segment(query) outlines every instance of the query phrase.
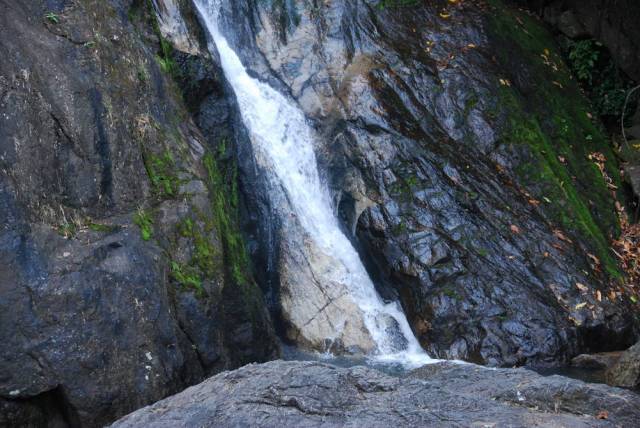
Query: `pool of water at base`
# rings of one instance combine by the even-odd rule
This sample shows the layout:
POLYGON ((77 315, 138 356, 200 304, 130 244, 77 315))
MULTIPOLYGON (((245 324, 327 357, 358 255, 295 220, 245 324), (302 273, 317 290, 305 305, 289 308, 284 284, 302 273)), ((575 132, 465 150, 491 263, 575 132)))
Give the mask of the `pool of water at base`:
POLYGON ((344 355, 338 356, 327 353, 322 353, 305 351, 289 345, 282 345, 282 359, 292 361, 315 361, 330 364, 339 367, 346 368, 358 366, 364 366, 376 369, 384 373, 395 376, 402 376, 417 367, 408 367, 399 362, 383 362, 362 356, 354 356, 344 355))
MULTIPOLYGON (((397 376, 403 376, 417 367, 407 367, 400 363, 396 362, 382 362, 361 356, 338 356, 326 353, 322 353, 305 351, 289 345, 283 345, 283 352, 282 357, 284 360, 299 361, 317 361, 345 368, 357 366, 365 366, 373 368, 390 375, 397 376)), ((583 381, 589 383, 605 383, 605 372, 601 369, 588 369, 566 366, 568 367, 521 367, 535 372, 543 376, 547 376, 558 375, 583 381)))

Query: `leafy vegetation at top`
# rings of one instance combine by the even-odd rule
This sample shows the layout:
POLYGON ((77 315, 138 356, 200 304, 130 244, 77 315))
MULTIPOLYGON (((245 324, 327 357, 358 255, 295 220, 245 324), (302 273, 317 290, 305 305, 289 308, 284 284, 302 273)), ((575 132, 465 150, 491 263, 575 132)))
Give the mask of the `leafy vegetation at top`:
POLYGON ((621 115, 627 92, 631 86, 615 65, 606 49, 601 43, 591 39, 575 41, 571 40, 565 41, 564 46, 568 53, 568 61, 574 74, 589 94, 595 110, 600 116, 613 116, 617 119, 621 115))

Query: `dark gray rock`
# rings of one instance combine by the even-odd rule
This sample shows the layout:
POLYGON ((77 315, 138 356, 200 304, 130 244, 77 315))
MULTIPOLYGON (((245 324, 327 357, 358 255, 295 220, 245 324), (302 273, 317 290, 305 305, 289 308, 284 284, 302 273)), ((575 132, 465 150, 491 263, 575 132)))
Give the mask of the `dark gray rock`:
POLYGON ((616 386, 640 390, 640 342, 630 348, 622 354, 615 364, 606 372, 606 380, 608 384, 616 386))
POLYGON ((234 371, 220 374, 179 394, 133 413, 115 423, 111 427, 189 427, 294 426, 298 427, 325 426, 411 427, 416 426, 543 426, 548 427, 635 426, 640 417, 640 396, 620 389, 554 376, 546 378, 524 369, 489 369, 473 365, 458 365, 451 363, 440 363, 425 367, 399 379, 365 367, 341 368, 314 362, 291 362, 275 361, 260 365, 250 365, 234 371))
MULTIPOLYGON (((227 194, 226 177, 214 183, 203 164, 203 155, 217 152, 193 123, 178 86, 159 66, 160 45, 146 1, 18 1, 0 0, 0 201, 0 343, 0 426, 101 426, 141 406, 161 399, 224 369, 278 356, 278 347, 261 293, 249 275, 241 285, 230 275, 234 265, 226 239, 237 232, 237 224, 229 220, 223 230, 214 213, 212 193, 227 194), (140 231, 140 212, 148 219, 146 238, 140 231)), ((210 91, 211 81, 192 80, 210 91)), ((185 68, 185 74, 199 68, 185 68)))

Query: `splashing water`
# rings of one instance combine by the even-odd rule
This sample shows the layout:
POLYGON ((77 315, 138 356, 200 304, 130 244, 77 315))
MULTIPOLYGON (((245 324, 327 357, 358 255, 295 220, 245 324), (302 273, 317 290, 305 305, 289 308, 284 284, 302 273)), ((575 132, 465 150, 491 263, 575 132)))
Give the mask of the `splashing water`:
POLYGON ((428 357, 417 341, 402 310, 397 303, 384 303, 378 294, 355 249, 342 231, 333 211, 328 191, 321 181, 313 148, 315 138, 314 131, 308 124, 302 111, 292 102, 268 85, 249 76, 240 60, 218 28, 219 0, 197 0, 196 6, 215 44, 224 73, 236 96, 244 124, 249 132, 253 148, 257 155, 264 159, 286 193, 290 205, 301 225, 318 247, 333 259, 329 272, 323 271, 324 280, 344 283, 362 313, 365 325, 376 347, 370 358, 380 362, 399 363, 403 365, 413 367, 436 361, 428 357))

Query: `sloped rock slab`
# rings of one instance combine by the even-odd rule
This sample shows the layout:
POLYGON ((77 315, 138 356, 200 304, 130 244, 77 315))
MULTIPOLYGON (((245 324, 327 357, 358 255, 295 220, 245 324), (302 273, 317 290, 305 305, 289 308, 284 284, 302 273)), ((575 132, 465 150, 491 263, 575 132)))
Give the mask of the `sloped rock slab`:
POLYGON ((640 390, 640 342, 624 352, 617 362, 608 370, 606 375, 608 383, 612 385, 640 390))
POLYGON ((607 369, 613 366, 618 361, 622 354, 620 351, 615 351, 611 352, 605 352, 593 354, 582 354, 575 357, 571 360, 571 366, 584 369, 597 370, 607 369))
POLYGON ((289 426, 304 427, 327 426, 407 427, 412 426, 536 426, 555 427, 636 426, 640 418, 640 397, 632 392, 602 385, 590 384, 558 376, 544 377, 523 369, 490 369, 473 365, 460 365, 448 362, 426 366, 403 377, 394 377, 366 367, 338 368, 324 363, 275 361, 260 365, 250 365, 234 371, 220 374, 179 394, 137 411, 115 423, 111 427, 192 427, 289 426))

